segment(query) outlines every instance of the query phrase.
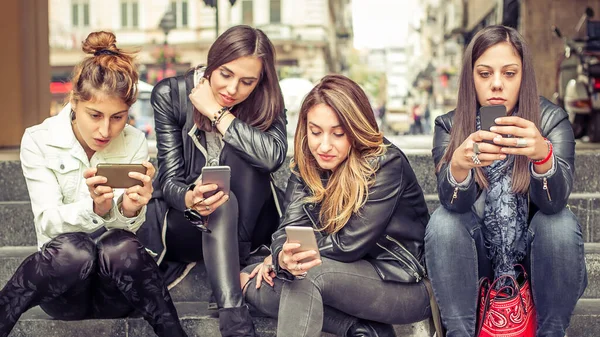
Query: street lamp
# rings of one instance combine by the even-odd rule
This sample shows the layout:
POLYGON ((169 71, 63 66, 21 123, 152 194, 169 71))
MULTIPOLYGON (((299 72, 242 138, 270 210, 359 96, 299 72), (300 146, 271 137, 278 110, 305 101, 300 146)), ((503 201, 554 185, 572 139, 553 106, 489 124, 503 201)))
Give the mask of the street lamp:
POLYGON ((167 64, 167 60, 166 55, 168 43, 167 38, 170 31, 176 27, 176 18, 174 13, 169 9, 163 16, 158 26, 163 30, 165 36, 163 46, 163 62, 162 66, 163 74, 163 78, 166 77, 167 64))

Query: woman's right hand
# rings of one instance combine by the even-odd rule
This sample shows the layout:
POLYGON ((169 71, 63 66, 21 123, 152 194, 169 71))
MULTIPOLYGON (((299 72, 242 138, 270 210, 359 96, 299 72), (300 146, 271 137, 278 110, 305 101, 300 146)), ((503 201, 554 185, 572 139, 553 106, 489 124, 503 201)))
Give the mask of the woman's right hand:
POLYGON ((458 148, 454 151, 451 162, 452 173, 460 173, 456 171, 468 172, 475 167, 485 167, 497 160, 504 160, 507 156, 501 152, 501 147, 497 145, 484 142, 484 140, 492 141, 499 134, 483 130, 479 130, 469 135, 458 148), (475 153, 480 163, 476 165, 474 158, 475 153), (480 153, 476 153, 476 149, 480 153))
POLYGON ((278 256, 279 267, 285 269, 295 276, 305 276, 307 271, 316 266, 320 265, 323 262, 319 259, 314 259, 308 262, 303 263, 298 261, 317 255, 316 250, 310 250, 294 253, 294 250, 302 246, 298 243, 291 243, 286 240, 281 251, 278 256))
POLYGON ((202 185, 200 181, 195 187, 194 190, 186 192, 186 207, 194 209, 203 216, 207 216, 214 212, 216 209, 229 200, 229 196, 220 191, 209 197, 205 198, 204 194, 218 189, 218 185, 214 184, 210 184, 202 185))
POLYGON ((89 192, 94 204, 93 207, 94 213, 102 217, 109 213, 112 206, 114 195, 113 189, 109 186, 103 185, 108 181, 106 177, 100 176, 96 176, 97 168, 87 168, 83 174, 89 192))

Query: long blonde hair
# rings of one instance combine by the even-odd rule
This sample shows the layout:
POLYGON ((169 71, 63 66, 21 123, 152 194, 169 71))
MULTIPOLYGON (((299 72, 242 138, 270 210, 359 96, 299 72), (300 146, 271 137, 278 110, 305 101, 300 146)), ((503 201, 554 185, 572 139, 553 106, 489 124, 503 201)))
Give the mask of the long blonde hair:
POLYGON ((378 168, 377 158, 385 153, 386 148, 383 142, 383 135, 379 130, 369 101, 363 90, 353 81, 343 75, 327 75, 311 90, 304 100, 300 110, 299 119, 294 141, 294 156, 291 165, 293 172, 302 178, 310 190, 311 195, 304 200, 308 203, 320 203, 321 207, 319 216, 322 226, 321 230, 330 233, 335 233, 342 229, 353 214, 357 214, 361 207, 366 203, 370 188, 374 181, 374 175, 378 168), (322 170, 310 151, 307 139, 307 113, 318 104, 325 104, 333 109, 349 139, 351 146, 348 158, 336 168, 328 181, 327 186, 323 186, 321 179, 322 170))

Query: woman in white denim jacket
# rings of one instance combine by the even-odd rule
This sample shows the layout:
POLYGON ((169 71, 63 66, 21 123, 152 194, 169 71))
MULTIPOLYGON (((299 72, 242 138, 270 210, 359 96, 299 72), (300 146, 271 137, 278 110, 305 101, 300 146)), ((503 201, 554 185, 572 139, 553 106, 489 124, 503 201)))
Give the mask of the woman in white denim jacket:
POLYGON ((0 337, 7 337, 23 312, 37 305, 54 318, 65 320, 124 317, 134 310, 140 312, 151 325, 158 336, 187 336, 180 325, 177 313, 154 260, 134 234, 145 220, 146 206, 152 194, 151 182, 155 169, 148 161, 148 151, 144 133, 126 124, 129 108, 136 101, 138 74, 133 63, 133 56, 117 48, 115 35, 105 32, 94 32, 83 43, 82 50, 89 54, 74 70, 70 103, 56 116, 26 130, 21 142, 21 162, 31 201, 39 251, 27 257, 0 293, 0 337), (130 171, 129 176, 143 183, 118 191, 106 185, 108 178, 96 175, 96 164, 105 163, 142 163, 146 168, 146 174, 130 171))

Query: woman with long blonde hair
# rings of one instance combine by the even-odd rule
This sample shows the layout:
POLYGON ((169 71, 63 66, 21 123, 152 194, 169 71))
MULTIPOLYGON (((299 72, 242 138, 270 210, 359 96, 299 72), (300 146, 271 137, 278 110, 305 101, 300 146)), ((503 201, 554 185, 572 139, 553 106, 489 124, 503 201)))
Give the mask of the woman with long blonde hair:
POLYGON ((421 281, 425 275, 423 264, 424 229, 429 217, 423 194, 408 160, 401 150, 387 141, 379 130, 367 96, 355 82, 341 75, 328 75, 321 80, 306 97, 301 108, 294 144, 294 156, 285 199, 285 214, 278 230, 273 236, 272 255, 260 264, 248 267, 242 275, 247 301, 269 316, 278 317, 278 336, 320 336, 321 329, 343 336, 395 336, 391 324, 404 324, 419 321, 430 315, 428 292, 421 281), (289 226, 313 227, 319 251, 305 250, 297 243, 288 242, 285 228, 289 226))

